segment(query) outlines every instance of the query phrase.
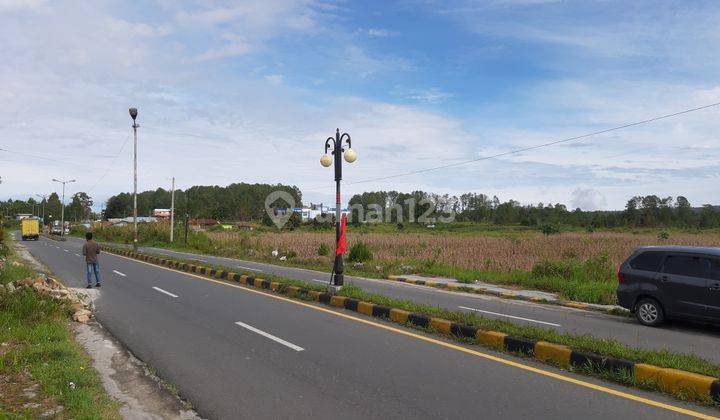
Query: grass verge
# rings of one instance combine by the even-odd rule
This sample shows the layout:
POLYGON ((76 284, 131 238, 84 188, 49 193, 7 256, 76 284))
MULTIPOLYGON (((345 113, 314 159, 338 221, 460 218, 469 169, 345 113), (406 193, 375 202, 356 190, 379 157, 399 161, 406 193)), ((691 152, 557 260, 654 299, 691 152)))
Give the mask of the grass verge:
MULTIPOLYGON (((62 418, 103 419, 120 419, 119 405, 106 394, 97 373, 93 368, 90 360, 76 342, 69 326, 69 309, 65 304, 37 295, 34 290, 19 289, 14 294, 0 294, 0 375, 4 381, 3 387, 8 386, 0 394, 0 411, 9 417, 36 418, 49 411, 62 418), (36 395, 33 399, 29 399, 29 395, 36 395)), ((22 263, 12 248, 10 238, 6 237, 8 261, 0 271, 0 283, 4 284, 38 274, 22 263)))

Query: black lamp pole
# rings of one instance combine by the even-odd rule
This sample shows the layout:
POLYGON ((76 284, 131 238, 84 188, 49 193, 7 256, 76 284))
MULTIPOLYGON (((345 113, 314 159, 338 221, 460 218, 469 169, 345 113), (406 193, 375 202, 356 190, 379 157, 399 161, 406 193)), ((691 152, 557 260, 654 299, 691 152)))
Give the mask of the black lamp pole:
POLYGON ((341 204, 342 157, 344 150, 343 141, 347 141, 347 152, 344 158, 351 164, 355 159, 355 154, 352 150, 350 134, 344 133, 341 135, 337 128, 335 137, 328 137, 325 144, 325 154, 321 160, 322 166, 330 166, 331 162, 327 153, 332 147, 336 186, 336 205, 335 220, 336 224, 336 254, 333 267, 332 287, 335 291, 344 285, 344 263, 342 253, 337 252, 339 244, 341 232, 341 219, 342 215, 341 204))

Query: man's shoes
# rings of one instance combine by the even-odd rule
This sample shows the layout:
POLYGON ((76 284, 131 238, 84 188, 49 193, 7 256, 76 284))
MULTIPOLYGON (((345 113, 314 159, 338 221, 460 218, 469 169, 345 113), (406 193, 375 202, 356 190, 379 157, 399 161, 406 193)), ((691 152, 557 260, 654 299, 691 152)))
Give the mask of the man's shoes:
POLYGON ((89 283, 86 287, 87 289, 91 289, 92 287, 91 283, 90 285, 89 283))
POLYGON ((99 287, 97 288, 101 287, 101 284, 100 283, 96 283, 95 286, 95 287, 99 287))

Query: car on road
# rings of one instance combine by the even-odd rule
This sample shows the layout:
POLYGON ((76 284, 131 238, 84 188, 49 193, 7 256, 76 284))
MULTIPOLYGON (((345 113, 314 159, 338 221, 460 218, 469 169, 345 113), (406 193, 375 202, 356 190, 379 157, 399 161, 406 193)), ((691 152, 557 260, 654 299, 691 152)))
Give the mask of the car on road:
POLYGON ((659 326, 667 319, 682 319, 705 322, 720 323, 720 248, 680 246, 649 246, 637 248, 629 258, 619 266, 618 273, 617 299, 619 305, 633 312, 640 323, 647 326, 659 326))

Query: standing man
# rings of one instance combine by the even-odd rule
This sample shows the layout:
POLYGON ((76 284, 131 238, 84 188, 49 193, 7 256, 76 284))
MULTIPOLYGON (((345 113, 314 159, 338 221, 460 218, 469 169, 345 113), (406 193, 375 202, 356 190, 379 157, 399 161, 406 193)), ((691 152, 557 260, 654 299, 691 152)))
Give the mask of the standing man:
POLYGON ((101 283, 100 270, 98 260, 98 255, 100 252, 100 246, 94 241, 92 232, 87 232, 85 236, 86 238, 86 242, 83 246, 83 255, 85 255, 87 275, 87 284, 86 288, 92 288, 92 277, 94 272, 96 282, 95 283, 95 287, 101 287, 101 283))

